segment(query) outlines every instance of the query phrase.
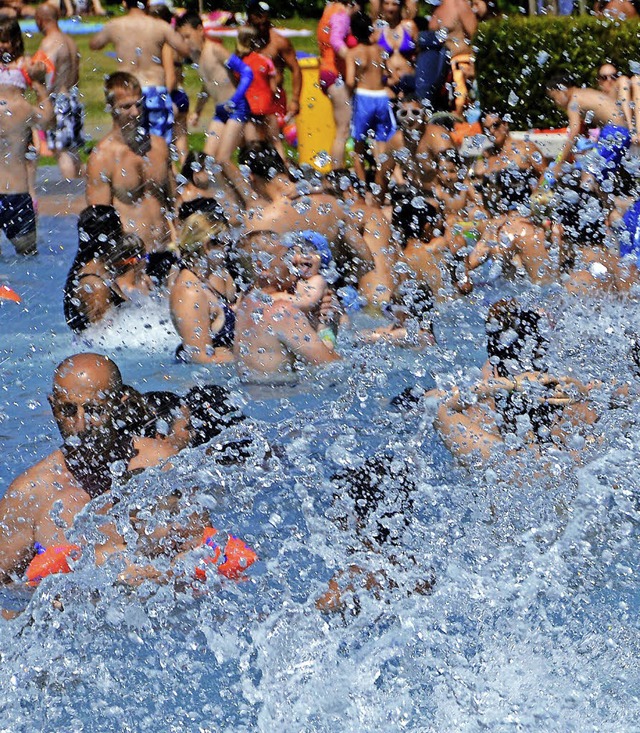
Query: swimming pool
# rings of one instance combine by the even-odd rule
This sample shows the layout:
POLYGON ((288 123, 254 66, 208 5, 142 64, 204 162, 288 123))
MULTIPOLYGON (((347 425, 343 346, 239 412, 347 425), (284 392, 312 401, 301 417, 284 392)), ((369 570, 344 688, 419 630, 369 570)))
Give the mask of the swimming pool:
MULTIPOLYGON (((544 471, 530 459, 505 459, 469 474, 456 467, 422 415, 400 415, 387 400, 409 385, 471 380, 485 358, 482 324, 487 305, 514 288, 496 278, 468 299, 443 305, 435 325, 440 347, 424 354, 352 345, 349 332, 341 337, 346 360, 317 379, 294 387, 244 388, 226 366, 207 369, 175 364, 172 357, 177 340, 160 301, 144 316, 134 307, 110 328, 79 339, 68 332, 63 319, 60 290, 75 249, 75 218, 41 218, 39 258, 19 261, 3 246, 0 272, 23 298, 23 304, 0 303, 2 382, 0 397, 0 493, 12 477, 59 444, 46 399, 54 366, 73 351, 95 348, 116 359, 127 381, 141 388, 184 391, 197 382, 228 383, 255 422, 255 433, 277 447, 270 459, 259 453, 243 467, 217 467, 199 450, 183 453, 170 473, 151 472, 136 478, 122 495, 122 517, 131 506, 144 507, 173 487, 195 487, 197 501, 211 509, 216 526, 233 530, 256 548, 261 558, 247 582, 234 584, 213 577, 203 589, 144 586, 134 592, 112 582, 117 568, 96 570, 86 557, 71 575, 48 578, 33 595, 3 591, 3 601, 27 608, 16 621, 0 621, 0 731, 478 731, 634 731, 640 716, 638 604, 638 408, 634 405, 608 411, 596 430, 602 441, 577 471, 558 454, 544 471), (405 466, 417 481, 412 518, 394 575, 398 587, 360 598, 360 614, 325 618, 313 606, 334 571, 356 561, 369 569, 390 568, 385 557, 360 550, 352 530, 340 530, 331 520, 334 488, 328 479, 338 468, 358 465, 375 452, 384 450, 405 466), (431 596, 411 593, 417 579, 433 569, 437 580, 431 596), (61 598, 63 611, 52 608, 53 597, 61 598)), ((528 287, 524 299, 550 308, 559 338, 552 345, 552 362, 584 379, 630 378, 627 331, 640 330, 637 303, 567 301, 558 291, 528 287)), ((96 531, 90 517, 80 518, 84 532, 96 531)))

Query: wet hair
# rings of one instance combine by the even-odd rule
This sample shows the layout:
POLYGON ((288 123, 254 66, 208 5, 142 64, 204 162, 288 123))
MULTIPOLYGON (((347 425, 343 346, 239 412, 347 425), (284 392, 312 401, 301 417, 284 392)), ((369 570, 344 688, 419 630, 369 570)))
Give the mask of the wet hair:
POLYGON ((445 129, 449 132, 453 132, 458 121, 454 115, 448 112, 436 112, 427 119, 427 124, 436 125, 445 129))
POLYGON ((359 468, 348 467, 337 472, 330 479, 334 489, 334 504, 347 510, 348 514, 336 518, 342 529, 348 529, 350 515, 355 519, 356 532, 368 540, 373 540, 379 545, 386 543, 396 545, 401 543, 402 530, 410 524, 413 502, 412 495, 416 488, 415 481, 411 475, 407 461, 395 457, 390 452, 367 458, 359 468))
MULTIPOLYGON (((552 214, 553 220, 561 224, 563 228, 563 238, 566 242, 576 248, 593 245, 602 245, 606 240, 608 231, 606 222, 609 211, 609 207, 604 200, 600 190, 592 191, 584 190, 579 169, 574 169, 566 172, 562 172, 556 188, 556 204, 552 214)), ((573 247, 566 247, 565 260, 562 264, 565 269, 573 267, 574 263, 573 247)))
POLYGON ((203 26, 203 21, 199 14, 195 12, 187 12, 177 18, 175 26, 177 30, 187 25, 188 25, 194 29, 197 29, 203 26))
POLYGON ((148 0, 124 0, 124 3, 127 9, 132 9, 137 8, 142 9, 146 9, 148 4, 148 0))
POLYGON ((171 10, 167 5, 163 4, 155 4, 148 8, 147 14, 151 17, 158 18, 170 24, 172 21, 174 16, 171 10))
POLYGON ((289 175, 285 164, 278 152, 271 146, 262 144, 243 147, 240 152, 238 158, 238 164, 247 166, 252 174, 267 181, 271 181, 279 175, 289 175))
POLYGON ((215 199, 208 197, 198 197, 181 204, 178 213, 178 220, 184 221, 194 214, 203 214, 213 219, 227 222, 228 227, 228 222, 225 211, 215 199))
POLYGON ((574 85, 573 81, 568 74, 558 74, 551 77, 545 84, 545 90, 564 90, 568 89, 574 85))
POLYGON ((11 43, 13 60, 16 60, 24 55, 24 42, 22 32, 18 22, 15 18, 0 18, 0 42, 11 43))
POLYGON ((143 240, 136 234, 132 232, 124 235, 114 248, 106 253, 105 264, 114 269, 120 273, 126 271, 137 260, 146 258, 146 249, 143 240))
POLYGON ((115 91, 118 89, 142 94, 142 88, 137 78, 133 75, 127 72, 117 71, 108 76, 105 81, 104 90, 106 100, 109 105, 113 104, 115 97, 115 91))
POLYGON ((205 247, 211 242, 219 244, 218 238, 229 231, 228 223, 225 218, 217 218, 213 215, 201 212, 191 214, 184 222, 176 246, 180 256, 201 255, 204 251, 205 247))
POLYGON ((159 435, 167 435, 171 433, 176 420, 181 416, 181 409, 183 405, 183 400, 181 396, 175 393, 168 391, 150 391, 143 394, 149 413, 152 419, 150 424, 145 426, 145 437, 156 437, 159 435), (160 425, 161 421, 165 426, 160 425))
MULTIPOLYGON (((488 342, 487 347, 489 358, 499 376, 508 378, 512 375, 535 369, 542 371, 546 370, 544 359, 548 345, 548 340, 541 332, 541 325, 547 317, 539 311, 522 308, 515 299, 503 299, 491 306, 487 319, 488 342)), ((561 406, 553 405, 526 391, 514 391, 507 394, 498 394, 495 398, 495 405, 502 422, 500 432, 517 433, 520 429, 524 419, 526 428, 530 430, 538 443, 553 442, 550 428, 555 416, 562 410, 561 406)))
POLYGON ((194 183, 194 174, 206 169, 206 163, 207 155, 201 151, 190 150, 187 155, 181 170, 181 176, 189 183, 194 183))
POLYGON ((362 11, 359 11, 352 15, 350 25, 352 34, 359 43, 366 44, 370 44, 370 38, 373 32, 373 25, 370 16, 362 11))
POLYGON ((242 422, 245 418, 230 401, 230 394, 224 387, 217 385, 194 386, 183 398, 183 403, 189 411, 189 421, 191 433, 191 446, 196 447, 207 443, 227 428, 242 422))
POLYGON ((401 232, 405 240, 412 238, 424 238, 424 229, 428 224, 432 224, 437 216, 437 209, 414 190, 409 187, 398 187, 392 211, 392 226, 401 232), (417 198, 421 198, 423 201, 417 202, 417 198))
POLYGON ((364 196, 367 188, 366 183, 359 178, 355 173, 346 168, 331 170, 325 177, 325 188, 330 194, 342 199, 346 191, 350 188, 354 189, 360 196, 364 196))
POLYGON ((105 256, 121 245, 124 234, 120 218, 114 207, 109 205, 92 205, 87 207, 80 213, 77 226, 78 234, 78 251, 73 265, 85 264, 91 260, 105 256))
POLYGON ((629 356, 631 360, 632 364, 631 370, 634 375, 636 379, 640 378, 640 339, 637 335, 633 335, 629 352, 629 356))
POLYGON ((543 362, 548 348, 548 339, 542 334, 541 329, 546 318, 544 314, 535 310, 522 308, 515 299, 503 299, 491 305, 486 320, 487 342, 487 353, 499 376, 508 377, 534 368, 542 371, 545 367, 543 362))
POLYGON ((396 289, 392 297, 390 310, 393 315, 393 305, 401 307, 405 315, 405 325, 407 319, 416 321, 419 329, 431 332, 435 303, 433 293, 428 283, 411 279, 407 279, 396 289))

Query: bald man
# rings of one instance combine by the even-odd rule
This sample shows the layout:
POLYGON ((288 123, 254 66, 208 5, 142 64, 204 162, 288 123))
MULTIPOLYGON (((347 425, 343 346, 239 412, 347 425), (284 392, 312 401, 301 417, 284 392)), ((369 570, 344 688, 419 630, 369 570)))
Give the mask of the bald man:
MULTIPOLYGON (((34 543, 49 547, 66 543, 64 530, 72 525, 75 517, 89 501, 111 489, 114 464, 124 466, 123 478, 145 468, 153 466, 175 454, 176 450, 166 441, 140 437, 146 416, 140 395, 131 388, 124 385, 117 365, 106 357, 91 352, 68 357, 55 369, 50 405, 63 440, 63 445, 13 481, 0 501, 0 582, 11 581, 11 574, 22 572, 34 556, 34 543)), ((113 525, 105 525, 102 529, 106 536, 105 543, 97 549, 98 560, 121 543, 113 525)))
POLYGON ((58 11, 52 5, 45 3, 37 8, 35 16, 37 27, 43 35, 39 48, 39 53, 44 54, 51 62, 55 70, 46 81, 55 115, 55 122, 46 132, 47 144, 56 157, 62 175, 69 180, 78 177, 83 173, 78 150, 84 143, 83 125, 84 111, 78 88, 80 61, 78 47, 71 37, 61 31, 58 25, 58 11))

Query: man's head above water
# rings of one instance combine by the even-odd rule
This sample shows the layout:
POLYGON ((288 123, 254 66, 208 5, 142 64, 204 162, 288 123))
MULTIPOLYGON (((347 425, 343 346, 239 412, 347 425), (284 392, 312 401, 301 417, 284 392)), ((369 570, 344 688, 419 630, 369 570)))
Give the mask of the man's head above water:
POLYGON ((59 364, 54 373, 52 392, 49 399, 53 414, 61 434, 65 441, 74 436, 81 436, 104 430, 108 432, 115 429, 114 421, 116 412, 121 405, 124 398, 124 389, 120 372, 116 364, 107 357, 92 353, 81 353, 69 357, 59 364))

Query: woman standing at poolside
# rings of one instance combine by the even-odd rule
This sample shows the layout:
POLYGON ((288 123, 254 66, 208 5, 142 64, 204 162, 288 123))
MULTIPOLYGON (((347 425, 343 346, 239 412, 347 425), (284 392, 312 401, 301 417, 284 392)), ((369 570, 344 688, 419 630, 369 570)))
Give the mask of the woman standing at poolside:
POLYGON ((383 25, 376 34, 375 39, 386 55, 386 66, 389 73, 387 84, 390 89, 395 90, 403 77, 415 74, 413 62, 416 54, 418 33, 417 27, 413 19, 405 19, 405 0, 382 0, 381 13, 383 25))
POLYGON ((351 110, 349 94, 344 82, 345 62, 348 48, 347 39, 350 29, 350 17, 359 7, 353 0, 343 2, 328 2, 318 24, 317 35, 320 57, 319 80, 321 90, 326 94, 331 102, 336 130, 331 152, 332 160, 332 169, 344 168, 345 147, 349 134, 349 127, 351 119, 351 110))

